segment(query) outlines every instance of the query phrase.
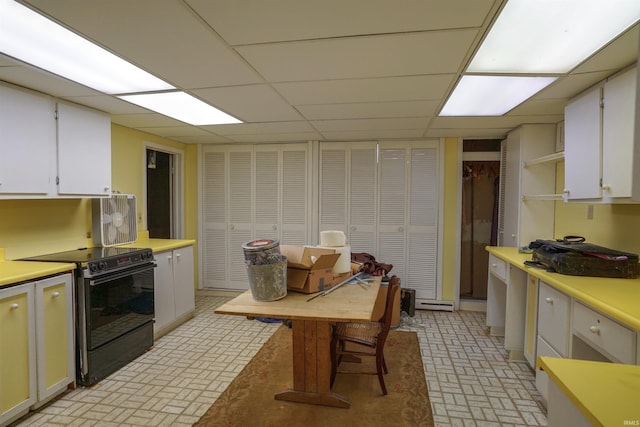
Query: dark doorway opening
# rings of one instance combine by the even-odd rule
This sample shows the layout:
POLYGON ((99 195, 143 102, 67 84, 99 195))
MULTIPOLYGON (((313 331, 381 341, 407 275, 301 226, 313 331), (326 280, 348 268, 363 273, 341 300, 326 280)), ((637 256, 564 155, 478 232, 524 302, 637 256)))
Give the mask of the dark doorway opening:
POLYGON ((462 166, 462 206, 460 284, 460 298, 485 300, 487 295, 488 252, 484 249, 488 245, 496 245, 497 223, 498 193, 500 173, 500 161, 491 159, 499 158, 500 140, 464 140, 463 145, 464 160, 462 166))
POLYGON ((147 206, 147 227, 150 238, 173 238, 172 232, 173 228, 173 215, 174 209, 173 205, 174 195, 173 183, 174 165, 174 156, 169 153, 148 149, 146 150, 147 158, 147 198, 146 202, 147 206))

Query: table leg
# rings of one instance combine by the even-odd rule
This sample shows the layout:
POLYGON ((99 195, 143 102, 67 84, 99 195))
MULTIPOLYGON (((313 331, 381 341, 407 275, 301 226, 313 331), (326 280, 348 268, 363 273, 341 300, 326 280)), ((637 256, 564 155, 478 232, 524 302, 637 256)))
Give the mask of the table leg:
POLYGON ((350 401, 345 397, 331 391, 330 381, 331 369, 330 343, 331 339, 331 325, 326 321, 292 320, 293 358, 293 388, 276 393, 274 399, 346 408, 350 407, 350 401))

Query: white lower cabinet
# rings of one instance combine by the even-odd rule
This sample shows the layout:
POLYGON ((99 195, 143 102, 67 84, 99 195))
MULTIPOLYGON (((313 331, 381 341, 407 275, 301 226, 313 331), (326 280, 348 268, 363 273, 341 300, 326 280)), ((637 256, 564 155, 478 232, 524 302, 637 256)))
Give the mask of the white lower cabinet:
MULTIPOLYGON (((539 291, 537 317, 537 327, 536 356, 566 357, 569 353, 569 335, 570 305, 570 297, 555 289, 543 281, 539 281, 539 291)), ((548 401, 549 395, 548 389, 549 385, 548 377, 545 372, 537 370, 536 375, 536 386, 545 404, 548 401)))
POLYGON ((155 253, 156 264, 155 275, 155 313, 154 338, 158 338, 185 321, 192 317, 195 309, 195 286, 193 246, 187 246, 172 250, 155 253))
POLYGON ((38 407, 66 389, 75 380, 75 368, 72 305, 72 274, 64 274, 0 290, 0 347, 2 351, 0 358, 0 424, 5 424, 27 413, 29 409, 38 407))

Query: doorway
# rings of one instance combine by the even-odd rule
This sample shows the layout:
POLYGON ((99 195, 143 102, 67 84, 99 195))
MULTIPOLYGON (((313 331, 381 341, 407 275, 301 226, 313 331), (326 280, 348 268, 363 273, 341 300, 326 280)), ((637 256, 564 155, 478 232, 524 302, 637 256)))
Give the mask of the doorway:
POLYGON ((150 238, 174 239, 181 237, 181 223, 178 199, 179 185, 179 167, 181 158, 179 154, 157 149, 146 146, 146 226, 150 238))
POLYGON ((497 221, 500 169, 500 140, 464 140, 463 145, 462 186, 462 203, 460 283, 460 299, 475 300, 486 300, 487 292, 488 254, 484 247, 488 245, 495 245, 497 241, 497 221))

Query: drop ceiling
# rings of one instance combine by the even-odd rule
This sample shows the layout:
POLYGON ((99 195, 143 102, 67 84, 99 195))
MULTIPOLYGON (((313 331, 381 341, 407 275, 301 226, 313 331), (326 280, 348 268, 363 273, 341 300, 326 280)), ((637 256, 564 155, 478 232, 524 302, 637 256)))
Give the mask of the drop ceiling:
POLYGON ((83 0, 29 0, 21 2, 177 87, 244 121, 239 124, 194 127, 98 92, 0 55, 0 80, 108 112, 114 123, 186 143, 261 143, 318 140, 342 141, 444 137, 499 138, 522 123, 557 123, 563 120, 563 108, 569 98, 637 61, 640 23, 635 25, 569 73, 560 75, 557 81, 502 117, 436 117, 505 1, 501 0, 420 0, 398 2, 389 0, 334 0, 312 1, 288 0, 162 0, 148 1, 114 0, 94 2, 83 0))

